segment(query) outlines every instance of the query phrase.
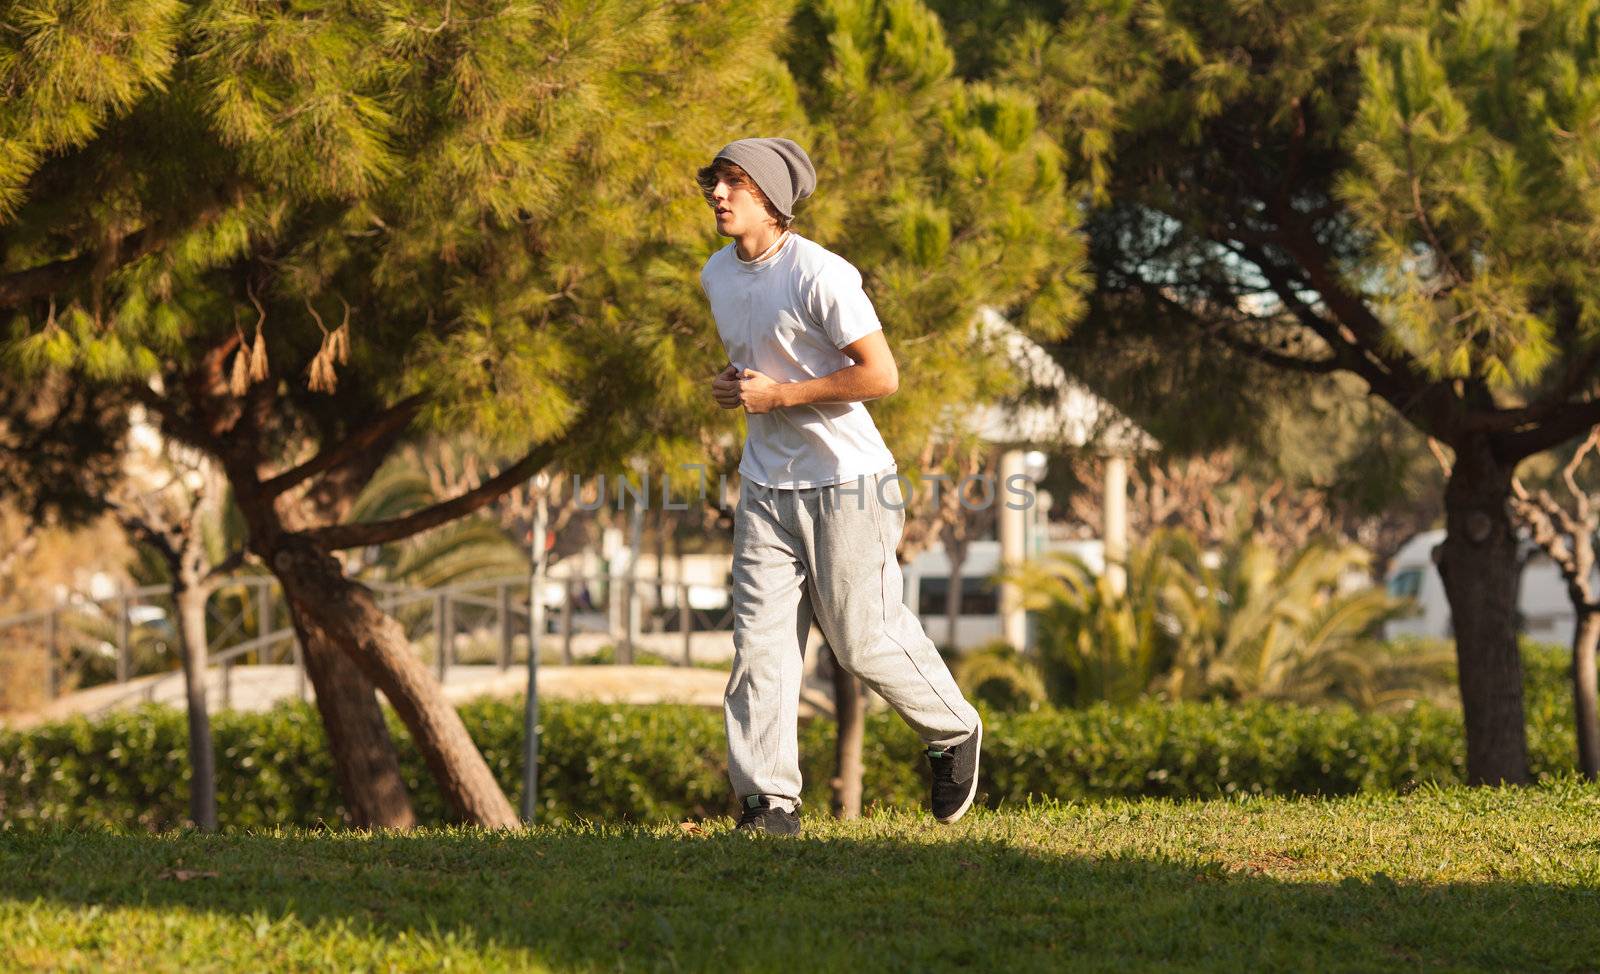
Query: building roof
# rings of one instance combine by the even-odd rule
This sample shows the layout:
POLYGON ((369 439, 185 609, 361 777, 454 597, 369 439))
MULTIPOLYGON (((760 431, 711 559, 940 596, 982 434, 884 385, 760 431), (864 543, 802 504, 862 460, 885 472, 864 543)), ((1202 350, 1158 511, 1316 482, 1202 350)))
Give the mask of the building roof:
POLYGON ((1004 352, 1024 382, 1023 392, 1006 402, 981 406, 971 412, 968 427, 990 443, 1041 448, 1075 448, 1117 453, 1143 452, 1158 448, 1158 442, 1131 420, 1072 378, 1042 346, 1030 339, 995 310, 985 306, 974 324, 974 337, 1004 344, 1004 352))

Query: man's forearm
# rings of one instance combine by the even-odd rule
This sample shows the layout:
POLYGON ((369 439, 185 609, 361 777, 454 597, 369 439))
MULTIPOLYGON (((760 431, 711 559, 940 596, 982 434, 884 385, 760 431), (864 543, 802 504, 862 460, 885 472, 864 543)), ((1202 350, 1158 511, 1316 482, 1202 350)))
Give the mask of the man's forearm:
POLYGON ((794 406, 814 403, 840 403, 862 401, 883 397, 895 391, 898 377, 886 377, 878 370, 864 364, 856 364, 819 378, 779 384, 778 393, 782 406, 794 406))

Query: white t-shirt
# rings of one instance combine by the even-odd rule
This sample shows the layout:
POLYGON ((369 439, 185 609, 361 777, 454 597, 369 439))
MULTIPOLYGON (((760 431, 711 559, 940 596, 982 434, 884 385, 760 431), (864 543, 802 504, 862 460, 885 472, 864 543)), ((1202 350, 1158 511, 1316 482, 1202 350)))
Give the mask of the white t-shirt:
MULTIPOLYGON (((882 327, 872 304, 862 288, 860 274, 848 261, 791 230, 775 252, 758 261, 743 261, 732 242, 711 256, 700 273, 729 360, 737 369, 755 369, 782 383, 822 377, 856 363, 840 349, 882 327)), ((894 469, 895 462, 863 402, 805 404, 746 416, 748 433, 739 469, 740 476, 769 487, 796 488, 827 486, 894 469)))

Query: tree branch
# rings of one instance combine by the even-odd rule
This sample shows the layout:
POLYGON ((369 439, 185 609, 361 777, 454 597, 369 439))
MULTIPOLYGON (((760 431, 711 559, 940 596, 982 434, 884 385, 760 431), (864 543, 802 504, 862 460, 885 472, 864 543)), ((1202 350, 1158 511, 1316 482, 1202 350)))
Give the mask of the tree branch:
POLYGON ((1317 360, 1306 359, 1272 350, 1234 336, 1219 328, 1207 333, 1233 350, 1273 367, 1310 374, 1323 375, 1333 373, 1342 367, 1338 357, 1332 356, 1317 360))
MULTIPOLYGON (((34 299, 66 289, 72 284, 82 280, 85 272, 97 266, 108 255, 95 251, 29 268, 0 275, 0 308, 12 308, 34 299)), ((132 246, 123 259, 136 260, 158 249, 162 242, 147 228, 128 235, 119 244, 123 247, 132 246)))
POLYGON ((1576 476, 1588 453, 1592 451, 1600 451, 1600 425, 1591 430, 1588 436, 1578 448, 1562 473, 1563 480, 1574 499, 1578 520, 1587 524, 1592 518, 1592 506, 1589 494, 1580 487, 1576 476))
POLYGON ((1361 346, 1350 341, 1340 330, 1337 323, 1326 319, 1299 296, 1299 289, 1286 273, 1270 259, 1263 248, 1246 244, 1234 249, 1236 253, 1255 264, 1270 285, 1272 292, 1290 311, 1301 324, 1328 344, 1336 364, 1363 378, 1377 394, 1387 399, 1392 395, 1399 395, 1399 389, 1391 375, 1377 362, 1365 354, 1361 346))
POLYGON ((544 467, 554 458, 561 440, 539 445, 515 463, 479 486, 451 499, 401 517, 377 522, 335 525, 304 532, 304 537, 323 550, 329 551, 385 543, 403 539, 456 519, 483 508, 544 467))
POLYGON ((181 226, 173 227, 155 223, 127 235, 105 250, 81 253, 77 256, 0 275, 0 308, 12 308, 54 292, 62 291, 85 277, 85 272, 110 264, 128 264, 161 250, 181 232, 209 223, 236 202, 243 190, 242 186, 232 188, 232 194, 226 186, 209 204, 194 210, 181 226))
MULTIPOLYGON (((1428 435, 1427 440, 1428 448, 1439 465, 1446 480, 1451 477, 1453 470, 1453 459, 1445 454, 1445 445, 1435 437, 1428 435)), ((1515 481, 1513 486, 1518 486, 1515 481)))
POLYGON ((1385 326, 1359 297, 1349 292, 1338 278, 1319 239, 1297 219, 1292 209, 1279 202, 1268 204, 1282 231, 1281 245, 1305 273, 1308 282, 1339 322, 1342 338, 1378 366, 1389 381, 1383 389, 1374 385, 1374 390, 1426 433, 1451 441, 1462 433, 1463 404, 1446 386, 1431 380, 1405 354, 1391 354, 1386 348, 1385 326))
POLYGON ((1469 430, 1492 433, 1523 431, 1570 406, 1569 398, 1581 390, 1586 379, 1592 383, 1600 374, 1600 341, 1572 358, 1564 376, 1554 389, 1526 407, 1496 410, 1486 414, 1475 414, 1464 423, 1469 430))
POLYGON ((1230 333, 1225 322, 1208 323, 1188 307, 1164 294, 1161 289, 1147 285, 1140 285, 1147 293, 1174 313, 1185 318, 1205 336, 1211 338, 1240 353, 1274 367, 1312 374, 1329 374, 1342 366, 1337 355, 1317 360, 1307 359, 1273 350, 1230 333))
POLYGON ((1234 249, 1235 253, 1254 264, 1266 279, 1276 297, 1280 299, 1301 324, 1316 334, 1329 346, 1341 366, 1366 381, 1375 393, 1404 411, 1402 403, 1409 402, 1407 392, 1379 357, 1371 354, 1355 337, 1354 332, 1340 327, 1340 323, 1326 318, 1299 296, 1301 289, 1285 269, 1272 260, 1263 247, 1244 244, 1234 249))
POLYGON ((1359 298, 1347 291, 1336 275, 1321 243, 1309 229, 1301 225, 1289 209, 1273 206, 1280 228, 1280 244, 1305 272, 1307 281, 1337 318, 1349 331, 1352 343, 1371 356, 1396 380, 1412 386, 1427 385, 1427 379, 1405 358, 1388 354, 1385 350, 1385 330, 1383 324, 1359 298))
POLYGON ((1506 452, 1508 459, 1517 460, 1540 452, 1563 443, 1589 428, 1600 424, 1600 395, 1584 401, 1567 405, 1564 410, 1556 413, 1543 425, 1498 437, 1498 443, 1506 452))
POLYGON ((426 398, 423 394, 416 394, 395 404, 337 444, 322 451, 305 463, 272 477, 261 485, 262 492, 268 498, 277 497, 309 479, 341 465, 410 424, 420 410, 426 398))
POLYGON ((1576 571, 1575 561, 1562 536, 1562 530, 1556 526, 1554 515, 1561 513, 1558 507, 1552 512, 1553 500, 1547 494, 1537 499, 1529 495, 1518 479, 1514 479, 1510 506, 1515 515, 1529 528, 1535 542, 1556 565, 1570 585, 1576 571))
POLYGON ((196 425, 179 414, 168 400, 144 384, 135 382, 129 386, 131 396, 161 420, 162 429, 165 434, 192 446, 209 450, 215 442, 196 425))
POLYGON ((143 515, 136 513, 124 504, 113 500, 108 505, 123 528, 128 532, 153 547, 169 562, 175 562, 178 558, 177 543, 168 531, 158 526, 143 515))

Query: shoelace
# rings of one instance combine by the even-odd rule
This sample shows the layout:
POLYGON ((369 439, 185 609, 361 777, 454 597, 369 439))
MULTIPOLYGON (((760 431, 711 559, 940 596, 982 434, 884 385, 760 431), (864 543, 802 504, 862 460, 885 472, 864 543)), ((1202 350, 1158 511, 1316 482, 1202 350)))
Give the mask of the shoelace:
POLYGON ((940 780, 953 782, 955 761, 949 749, 928 748, 927 753, 933 775, 940 780))

